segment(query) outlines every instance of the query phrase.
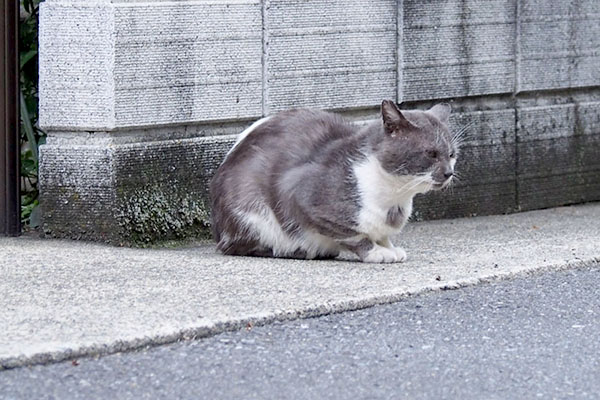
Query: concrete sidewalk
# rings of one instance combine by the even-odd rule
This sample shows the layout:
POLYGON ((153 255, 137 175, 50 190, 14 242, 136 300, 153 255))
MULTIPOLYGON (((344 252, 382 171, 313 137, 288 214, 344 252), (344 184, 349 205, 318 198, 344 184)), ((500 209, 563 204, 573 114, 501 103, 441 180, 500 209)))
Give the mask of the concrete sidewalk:
POLYGON ((205 244, 177 249, 131 249, 76 242, 25 238, 0 238, 0 369, 90 355, 116 352, 184 339, 207 336, 224 331, 277 320, 313 316, 395 301, 424 291, 458 287, 535 271, 574 267, 600 263, 600 203, 510 215, 427 222, 410 224, 396 242, 404 246, 409 256, 407 263, 382 265, 359 263, 350 258, 336 261, 309 261, 226 257, 215 253, 213 245, 205 244))

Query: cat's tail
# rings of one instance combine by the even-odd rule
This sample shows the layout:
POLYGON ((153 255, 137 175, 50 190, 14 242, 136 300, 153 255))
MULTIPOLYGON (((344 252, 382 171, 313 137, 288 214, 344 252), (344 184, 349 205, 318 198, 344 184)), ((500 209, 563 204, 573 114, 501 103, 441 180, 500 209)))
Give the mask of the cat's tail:
POLYGON ((218 243, 217 248, 220 251, 225 255, 249 256, 258 257, 274 257, 272 249, 261 246, 258 242, 254 241, 246 241, 228 242, 222 241, 218 243))

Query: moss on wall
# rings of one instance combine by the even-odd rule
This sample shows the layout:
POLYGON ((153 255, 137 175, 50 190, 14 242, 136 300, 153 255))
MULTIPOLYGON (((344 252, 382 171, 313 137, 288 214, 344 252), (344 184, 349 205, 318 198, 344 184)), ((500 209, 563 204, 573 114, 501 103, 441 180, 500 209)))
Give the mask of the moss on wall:
POLYGON ((122 232, 123 244, 143 247, 164 243, 168 241, 190 239, 188 238, 205 239, 210 238, 210 215, 207 205, 207 201, 198 193, 185 191, 181 189, 174 191, 162 185, 153 185, 142 188, 133 188, 129 190, 119 190, 116 218, 122 232))

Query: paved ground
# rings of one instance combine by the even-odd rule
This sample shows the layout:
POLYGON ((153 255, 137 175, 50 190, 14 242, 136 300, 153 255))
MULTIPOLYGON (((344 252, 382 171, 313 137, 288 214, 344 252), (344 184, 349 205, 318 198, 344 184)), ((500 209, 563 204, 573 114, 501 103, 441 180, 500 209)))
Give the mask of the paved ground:
POLYGON ((228 330, 243 328, 249 322, 257 324, 355 309, 402 299, 408 295, 448 287, 455 287, 542 270, 555 270, 589 263, 600 258, 600 203, 510 215, 410 224, 399 241, 406 249, 410 258, 406 264, 382 265, 361 264, 352 260, 326 261, 303 261, 225 257, 215 253, 211 244, 179 249, 129 249, 66 241, 46 241, 27 238, 0 238, 0 369, 67 359, 88 354, 105 354, 189 338, 207 336, 228 330))
POLYGON ((285 322, 220 334, 210 338, 93 359, 80 359, 74 364, 70 361, 44 366, 26 367, 0 372, 1 399, 185 398, 366 399, 400 398, 421 399, 490 399, 557 398, 597 399, 600 389, 600 265, 588 268, 557 272, 407 298, 399 303, 317 318, 285 322))

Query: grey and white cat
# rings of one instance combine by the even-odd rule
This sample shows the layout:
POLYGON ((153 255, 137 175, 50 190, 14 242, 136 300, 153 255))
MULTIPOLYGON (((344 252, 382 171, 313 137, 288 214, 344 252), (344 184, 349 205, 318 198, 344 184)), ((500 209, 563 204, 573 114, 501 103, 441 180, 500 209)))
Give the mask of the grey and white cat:
POLYGON ((211 183, 212 213, 212 229, 219 250, 228 255, 262 256, 315 259, 335 257, 344 249, 355 253, 364 262, 400 262, 406 259, 406 251, 391 244, 390 237, 402 229, 412 212, 413 197, 417 194, 446 187, 453 177, 458 148, 457 140, 450 135, 448 128, 450 106, 441 103, 426 111, 400 111, 393 102, 385 100, 381 107, 381 119, 361 127, 347 121, 338 115, 322 111, 303 109, 287 111, 261 119, 244 131, 217 171, 211 183))

